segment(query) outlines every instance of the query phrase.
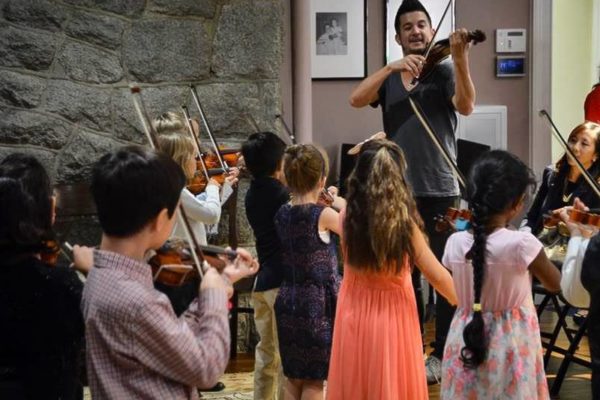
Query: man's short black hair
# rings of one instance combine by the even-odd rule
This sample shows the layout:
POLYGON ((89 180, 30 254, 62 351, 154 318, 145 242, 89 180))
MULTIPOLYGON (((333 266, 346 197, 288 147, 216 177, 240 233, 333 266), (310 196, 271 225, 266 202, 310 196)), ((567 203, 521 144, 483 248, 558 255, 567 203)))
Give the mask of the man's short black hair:
POLYGON ((172 216, 179 201, 180 195, 185 183, 185 177, 182 169, 169 157, 163 153, 136 146, 130 146, 114 151, 103 156, 93 167, 91 189, 97 208, 100 224, 105 234, 116 237, 127 237, 135 234, 141 230, 166 207, 170 216, 172 216))
POLYGON ((404 0, 400 6, 396 14, 394 24, 395 29, 397 34, 400 34, 401 27, 400 26, 400 19, 401 15, 412 12, 423 12, 426 16, 428 20, 430 26, 432 26, 431 19, 429 14, 423 5, 419 0, 404 0))
POLYGON ((270 176, 276 172, 282 161, 286 145, 282 139, 273 132, 258 132, 249 136, 242 146, 242 152, 246 166, 253 176, 255 178, 270 176))

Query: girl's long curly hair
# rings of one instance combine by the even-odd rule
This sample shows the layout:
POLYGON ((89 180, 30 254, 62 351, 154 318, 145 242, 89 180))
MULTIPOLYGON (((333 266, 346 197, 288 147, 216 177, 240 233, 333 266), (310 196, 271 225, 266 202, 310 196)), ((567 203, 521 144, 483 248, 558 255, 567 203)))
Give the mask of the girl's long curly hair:
POLYGON ((368 142, 363 145, 354 168, 347 181, 348 189, 346 215, 344 226, 344 235, 347 260, 352 266, 369 271, 379 271, 399 274, 403 266, 406 255, 414 260, 414 250, 412 244, 412 233, 415 225, 421 229, 422 225, 411 190, 405 178, 406 162, 401 149, 394 143, 388 140, 382 139, 368 142))

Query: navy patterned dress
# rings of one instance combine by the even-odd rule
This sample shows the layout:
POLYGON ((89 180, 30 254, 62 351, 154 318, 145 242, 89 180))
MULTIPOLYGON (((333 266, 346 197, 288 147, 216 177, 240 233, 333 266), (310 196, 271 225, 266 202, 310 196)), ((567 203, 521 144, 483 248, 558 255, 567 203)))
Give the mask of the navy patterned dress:
POLYGON ((324 207, 314 204, 296 205, 285 204, 279 210, 275 217, 276 228, 282 245, 285 265, 284 279, 275 302, 275 309, 280 351, 285 376, 292 379, 323 380, 327 378, 330 358, 337 294, 339 290, 341 278, 337 270, 337 260, 334 241, 328 244, 322 241, 318 233, 318 221, 324 207))

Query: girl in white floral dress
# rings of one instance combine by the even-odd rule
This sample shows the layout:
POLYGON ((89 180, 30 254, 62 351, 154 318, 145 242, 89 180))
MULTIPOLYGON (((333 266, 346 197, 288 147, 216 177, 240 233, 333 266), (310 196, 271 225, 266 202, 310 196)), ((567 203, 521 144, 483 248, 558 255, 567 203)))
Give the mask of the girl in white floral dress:
POLYGON ((472 230, 454 233, 448 240, 442 262, 452 273, 458 299, 458 306, 450 328, 444 352, 441 394, 441 399, 548 399, 549 395, 544 369, 538 320, 531 293, 531 277, 532 273, 550 291, 560 291, 560 273, 545 255, 542 244, 530 233, 510 230, 506 228, 510 220, 521 212, 527 188, 534 182, 531 172, 524 163, 508 152, 497 150, 484 154, 472 167, 468 185, 470 206, 473 213, 472 230))

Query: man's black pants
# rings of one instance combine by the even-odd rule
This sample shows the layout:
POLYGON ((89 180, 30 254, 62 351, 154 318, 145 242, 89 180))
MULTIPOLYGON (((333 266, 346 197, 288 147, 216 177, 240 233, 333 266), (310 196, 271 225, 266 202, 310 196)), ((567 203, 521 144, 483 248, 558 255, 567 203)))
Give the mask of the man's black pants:
MULTIPOLYGON (((418 210, 424 223, 425 229, 429 239, 429 244, 433 252, 440 262, 444 252, 446 241, 452 232, 435 232, 435 217, 439 215, 445 215, 446 211, 449 207, 457 207, 459 203, 459 199, 456 195, 451 197, 415 197, 418 210)), ((433 355, 441 360, 443 356, 443 352, 449 328, 455 311, 455 307, 451 306, 443 296, 436 292, 437 296, 436 305, 435 336, 435 341, 433 345, 433 355)), ((421 331, 423 334, 424 308, 421 283, 421 272, 415 267, 412 274, 412 279, 417 301, 421 331)))

